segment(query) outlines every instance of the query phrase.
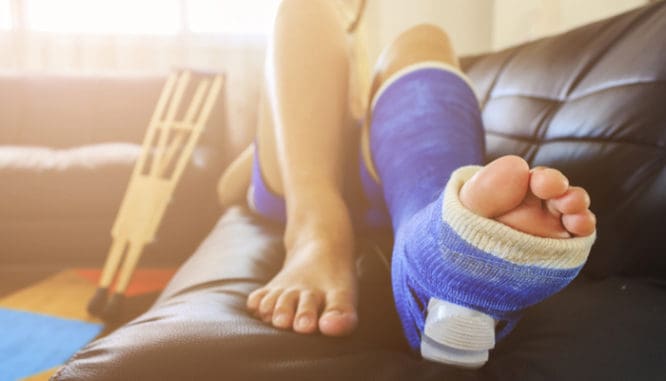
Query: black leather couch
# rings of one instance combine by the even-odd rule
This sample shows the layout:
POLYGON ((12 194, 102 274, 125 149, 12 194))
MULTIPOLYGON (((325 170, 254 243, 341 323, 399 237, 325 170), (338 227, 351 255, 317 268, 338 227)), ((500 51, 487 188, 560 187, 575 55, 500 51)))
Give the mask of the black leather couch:
POLYGON ((228 211, 147 313, 84 348, 55 375, 53 380, 165 380, 169 379, 274 380, 662 380, 666 378, 666 101, 666 3, 660 2, 562 34, 494 53, 463 59, 464 67, 476 84, 487 132, 488 159, 511 153, 523 155, 532 165, 548 165, 562 169, 575 184, 587 187, 593 199, 592 209, 598 216, 598 240, 582 275, 561 293, 528 310, 514 332, 493 350, 488 365, 477 371, 461 370, 421 360, 407 351, 393 307, 386 259, 390 254, 390 236, 359 236, 359 270, 361 274, 360 327, 352 337, 340 339, 298 335, 273 329, 248 316, 244 307, 247 294, 270 279, 279 268, 283 257, 279 228, 256 219, 241 206, 228 211))

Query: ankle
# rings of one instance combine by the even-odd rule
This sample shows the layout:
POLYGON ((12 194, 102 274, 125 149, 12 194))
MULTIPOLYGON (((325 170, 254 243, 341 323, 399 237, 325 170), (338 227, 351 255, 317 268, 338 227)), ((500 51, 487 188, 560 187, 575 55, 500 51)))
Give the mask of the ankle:
POLYGON ((329 246, 328 249, 350 249, 353 244, 353 239, 351 218, 346 204, 340 195, 333 192, 329 193, 324 192, 315 195, 309 194, 304 195, 293 203, 289 204, 286 230, 284 237, 285 246, 288 250, 298 246, 315 244, 329 246))

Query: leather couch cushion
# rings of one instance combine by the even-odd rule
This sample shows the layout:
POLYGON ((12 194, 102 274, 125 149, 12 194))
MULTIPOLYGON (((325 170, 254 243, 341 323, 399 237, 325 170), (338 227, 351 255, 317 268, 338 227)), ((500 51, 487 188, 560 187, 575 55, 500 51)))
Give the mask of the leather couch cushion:
POLYGON ((351 337, 339 339, 326 338, 318 335, 300 335, 272 328, 251 317, 244 309, 248 293, 268 281, 279 269, 283 259, 281 231, 258 221, 244 210, 232 209, 221 220, 197 251, 179 271, 153 307, 137 319, 85 347, 54 377, 54 381, 77 380, 171 380, 182 379, 205 380, 456 380, 592 380, 657 379, 665 371, 666 353, 662 350, 666 335, 662 320, 666 313, 666 289, 643 280, 614 278, 598 281, 580 278, 562 293, 529 310, 514 332, 493 351, 491 361, 480 371, 467 371, 421 360, 409 354, 393 305, 385 246, 366 239, 359 245, 360 297, 360 326, 351 337))

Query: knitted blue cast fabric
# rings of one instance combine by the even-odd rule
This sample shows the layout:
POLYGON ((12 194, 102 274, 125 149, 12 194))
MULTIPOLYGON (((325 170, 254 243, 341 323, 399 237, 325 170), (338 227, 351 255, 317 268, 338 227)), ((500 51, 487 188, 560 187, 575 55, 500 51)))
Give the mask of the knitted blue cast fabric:
MULTIPOLYGON (((414 214, 439 197, 451 173, 459 167, 472 164, 482 164, 484 157, 484 134, 477 100, 470 86, 456 73, 434 66, 426 66, 421 68, 417 67, 403 74, 399 73, 379 90, 374 100, 370 133, 370 146, 373 160, 382 183, 383 196, 389 211, 394 233, 414 214)), ((372 199, 379 194, 373 184, 364 179, 364 190, 372 199)))
POLYGON ((255 151, 253 161, 251 187, 248 196, 248 204, 256 213, 273 222, 284 224, 286 223, 286 204, 284 198, 272 190, 268 187, 259 164, 258 149, 255 142, 255 151))
MULTIPOLYGON (((497 340, 502 338, 515 326, 521 310, 543 300, 566 286, 580 271, 582 263, 577 261, 573 266, 563 267, 556 261, 535 265, 527 263, 514 263, 476 245, 473 241, 482 242, 498 238, 502 240, 502 231, 486 231, 476 232, 477 240, 467 240, 461 237, 450 222, 442 219, 442 210, 446 208, 443 193, 439 198, 411 217, 397 232, 392 261, 392 280, 396 304, 410 347, 419 349, 421 335, 424 329, 426 307, 431 297, 451 302, 486 314, 505 323, 497 335, 497 340)), ((516 242, 506 239, 506 246, 520 246, 516 242)), ((565 250, 558 253, 564 257, 571 251, 565 250)), ((522 253, 529 252, 529 243, 526 248, 522 253)))
MULTIPOLYGON (((392 262, 392 278, 394 297, 407 339, 413 349, 418 349, 425 318, 425 310, 431 293, 428 286, 415 288, 423 280, 422 275, 407 266, 407 249, 416 241, 435 238, 414 228, 423 225, 429 230, 433 227, 427 219, 436 209, 437 200, 453 170, 464 165, 482 163, 484 152, 484 138, 477 100, 472 90, 457 74, 434 67, 427 67, 402 75, 377 95, 373 110, 370 131, 370 144, 373 160, 382 183, 384 198, 388 207, 395 235, 395 243, 392 262), (419 224, 410 228, 410 221, 418 211, 427 217, 418 219, 419 224)), ((435 245, 417 253, 421 256, 437 257, 440 249, 435 245)), ((366 193, 377 194, 370 183, 364 181, 366 193)))
MULTIPOLYGON (((394 231, 395 241, 392 260, 392 281, 395 301, 407 340, 414 350, 419 350, 429 298, 433 297, 482 312, 506 323, 498 338, 510 330, 519 311, 548 297, 569 283, 578 273, 582 265, 579 255, 573 263, 560 263, 559 255, 565 258, 571 247, 559 248, 555 256, 546 249, 541 258, 531 258, 531 249, 561 245, 557 240, 528 236, 499 223, 475 215, 458 205, 447 219, 445 211, 457 201, 457 190, 449 192, 449 201, 445 200, 443 191, 453 171, 462 166, 482 163, 484 152, 484 137, 478 104, 472 89, 459 73, 434 64, 424 64, 400 72, 380 90, 374 105, 370 135, 372 158, 378 173, 394 231)), ((371 184, 364 183, 369 194, 377 193, 371 184)))

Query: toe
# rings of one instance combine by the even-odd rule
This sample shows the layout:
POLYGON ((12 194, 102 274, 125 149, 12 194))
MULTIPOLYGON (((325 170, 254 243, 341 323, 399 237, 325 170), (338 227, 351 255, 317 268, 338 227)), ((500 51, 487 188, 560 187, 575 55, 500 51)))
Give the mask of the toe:
POLYGON ((569 183, 567 178, 559 171, 553 168, 537 167, 532 170, 530 181, 530 188, 533 194, 543 200, 555 198, 562 196, 569 188, 569 183))
POLYGON ((259 317, 265 322, 270 322, 272 319, 273 311, 278 298, 282 294, 282 290, 278 289, 271 290, 264 296, 259 305, 258 312, 259 317))
POLYGON ((268 293, 268 290, 264 288, 260 288, 252 292, 248 297, 246 302, 246 306, 249 311, 253 313, 256 313, 259 307, 259 305, 264 296, 268 293))
POLYGON ((587 236, 591 234, 595 231, 596 221, 596 217, 591 211, 586 209, 582 212, 574 214, 566 214, 562 216, 562 225, 566 228, 568 232, 575 236, 587 236))
POLYGON ((575 214, 580 213, 589 208, 590 204, 590 198, 587 192, 582 187, 570 187, 563 195, 550 201, 554 208, 561 214, 575 214))
POLYGON ((272 318, 272 323, 275 327, 283 329, 288 329, 292 327, 295 312, 297 305, 300 292, 299 290, 292 289, 281 294, 277 300, 272 318))
POLYGON ((312 291, 302 291, 299 296, 299 300, 296 315, 293 324, 294 331, 300 333, 312 333, 316 331, 317 327, 317 315, 323 298, 320 294, 312 291))
POLYGON ((489 163, 464 184, 460 192, 460 199, 464 206, 476 214, 489 218, 493 218, 506 213, 520 205, 527 193, 530 178, 528 165, 525 160, 517 156, 504 156, 489 163))
POLYGON ((326 301, 326 307, 319 321, 319 329, 324 335, 333 336, 342 336, 350 334, 356 328, 358 321, 355 305, 355 300, 353 292, 343 291, 332 291, 327 294, 326 301))

